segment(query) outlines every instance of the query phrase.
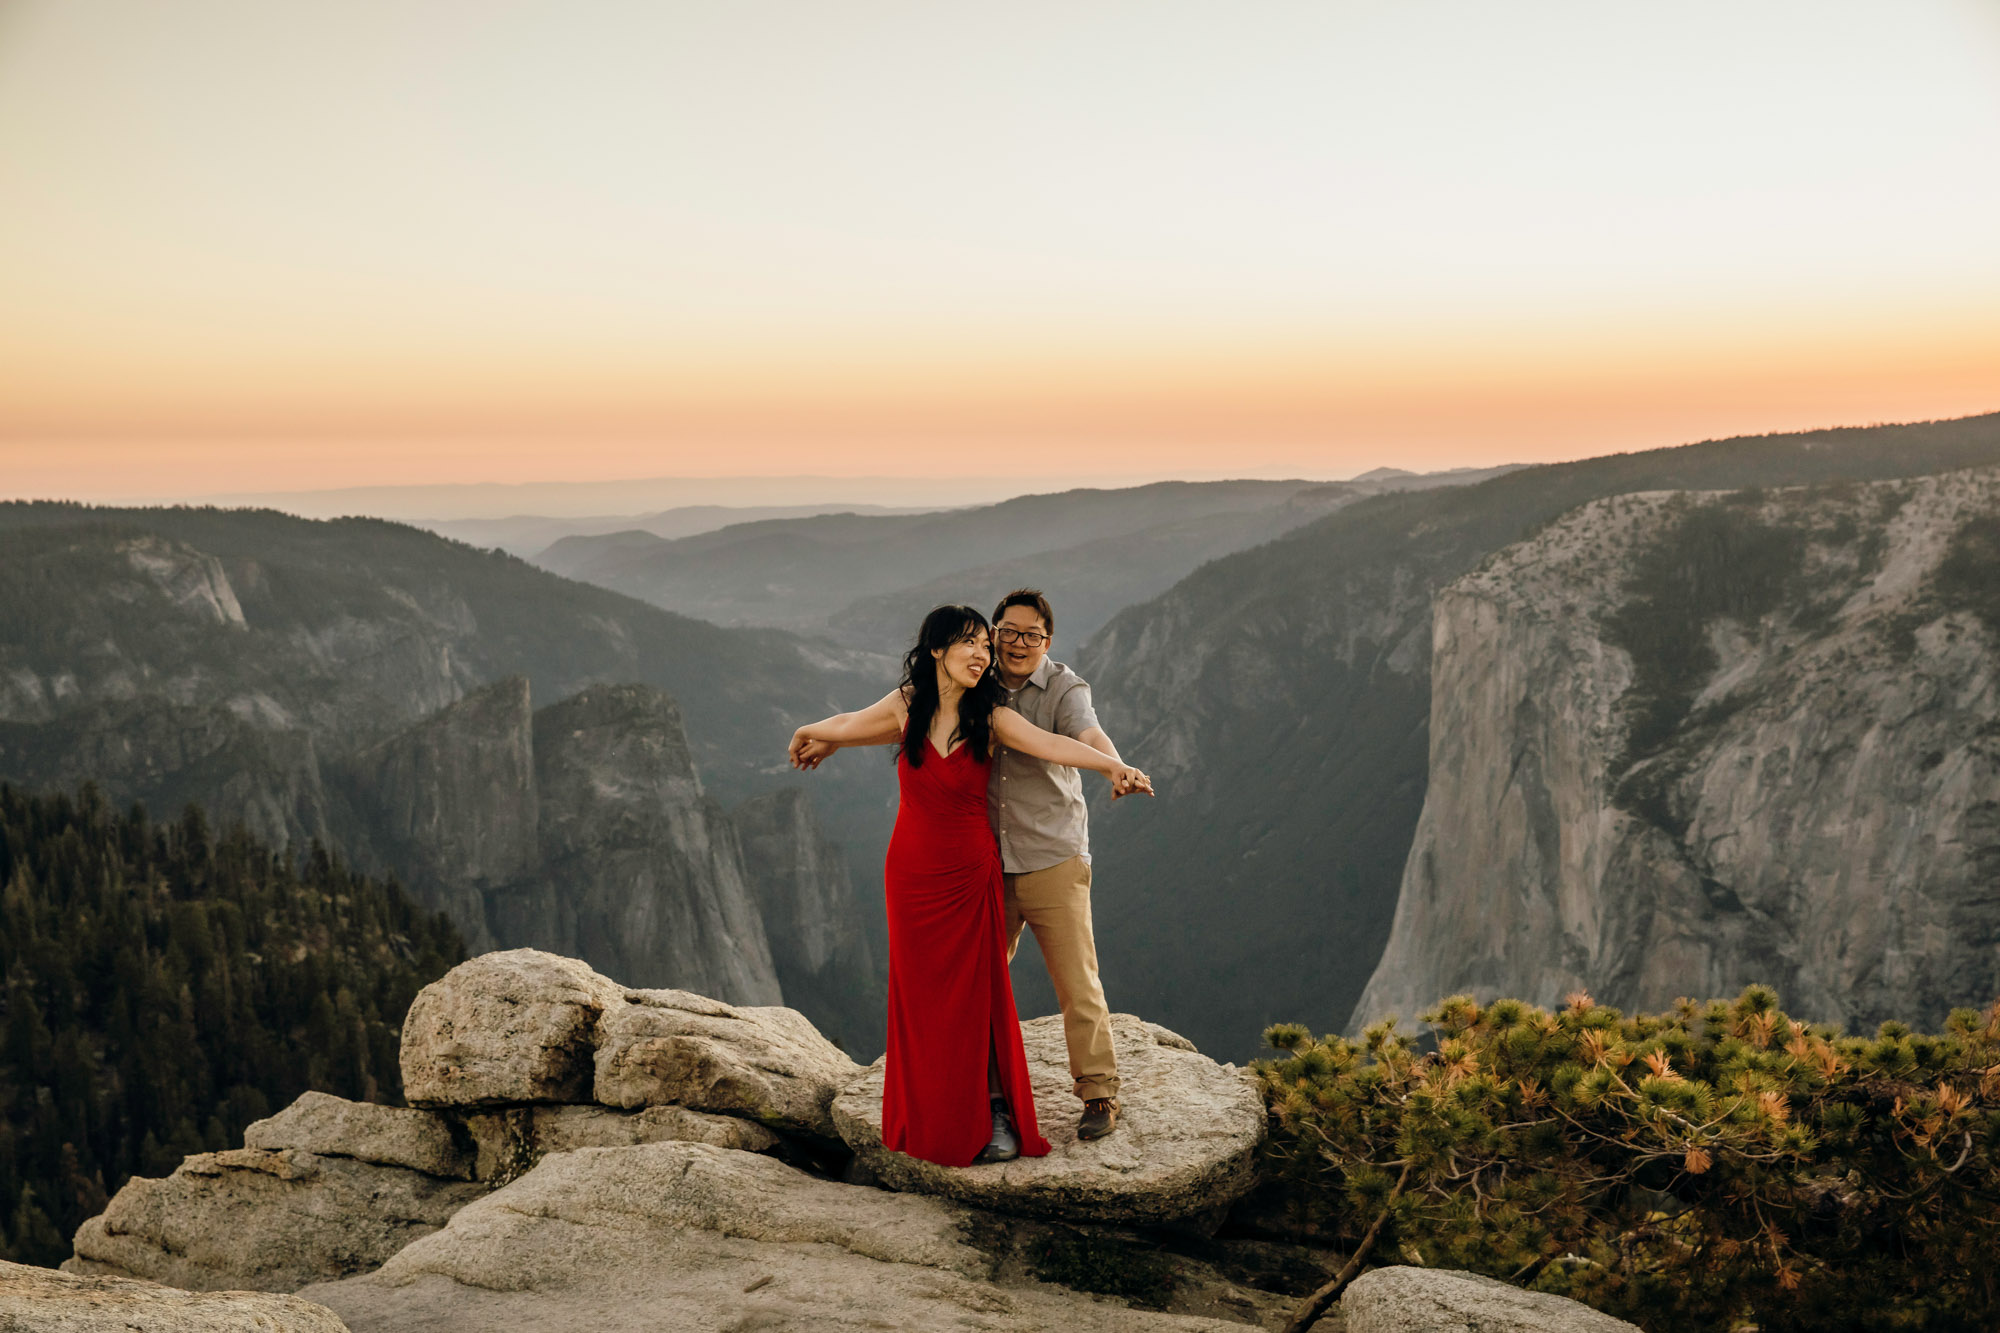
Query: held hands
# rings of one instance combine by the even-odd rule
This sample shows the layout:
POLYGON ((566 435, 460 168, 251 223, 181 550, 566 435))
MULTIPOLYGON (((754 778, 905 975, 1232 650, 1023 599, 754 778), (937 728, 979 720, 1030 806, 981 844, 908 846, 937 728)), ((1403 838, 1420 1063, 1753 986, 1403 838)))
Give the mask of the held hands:
POLYGON ((1142 793, 1150 796, 1154 794, 1151 779, 1136 767, 1121 764, 1109 774, 1114 800, 1129 794, 1142 793))
POLYGON ((840 747, 831 742, 811 739, 804 736, 802 728, 794 733, 788 748, 788 755, 791 766, 804 771, 814 770, 840 747))

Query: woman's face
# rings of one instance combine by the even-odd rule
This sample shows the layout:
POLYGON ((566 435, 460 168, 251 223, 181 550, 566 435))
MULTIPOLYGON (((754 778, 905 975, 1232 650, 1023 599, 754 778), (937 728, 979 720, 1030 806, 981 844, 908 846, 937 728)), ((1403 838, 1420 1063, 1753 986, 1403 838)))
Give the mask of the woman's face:
POLYGON ((943 674, 961 689, 969 690, 975 687, 991 665, 991 649, 987 631, 976 625, 969 629, 966 635, 942 650, 933 650, 943 674))

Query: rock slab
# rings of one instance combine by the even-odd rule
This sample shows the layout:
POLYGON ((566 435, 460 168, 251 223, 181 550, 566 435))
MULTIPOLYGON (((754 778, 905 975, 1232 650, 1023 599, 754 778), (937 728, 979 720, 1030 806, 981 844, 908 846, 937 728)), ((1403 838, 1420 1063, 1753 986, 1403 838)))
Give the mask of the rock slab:
POLYGON ((598 1103, 625 1108, 664 1104, 751 1117, 771 1127, 833 1139, 837 1134, 829 1107, 840 1090, 863 1072, 797 1011, 775 1006, 732 1006, 685 990, 632 990, 604 1008, 597 1031, 594 1092, 598 1103))
POLYGON ((591 1101, 594 1038, 600 1012, 623 1003, 624 990, 580 961, 532 949, 515 949, 485 954, 461 964, 420 991, 405 1020, 400 1051, 405 1097, 416 1107, 485 1106, 538 1102, 578 1103, 591 1101))
POLYGON ((659 1142, 695 1142, 750 1152, 768 1152, 780 1147, 778 1135, 758 1124, 738 1117, 706 1114, 677 1106, 655 1106, 631 1112, 598 1106, 542 1106, 466 1113, 463 1122, 475 1145, 474 1178, 487 1183, 505 1183, 517 1178, 549 1154, 589 1147, 624 1147, 659 1142))
POLYGON ((487 1187, 469 1181, 445 1180, 408 1169, 292 1150, 245 1149, 189 1157, 166 1179, 132 1178, 110 1202, 105 1212, 83 1223, 74 1237, 75 1254, 63 1267, 71 1273, 141 1277, 196 1291, 236 1290, 292 1291, 308 1283, 373 1269, 416 1238, 434 1230, 487 1187))
POLYGON ((78 1275, 0 1261, 0 1330, 23 1333, 197 1333, 350 1333, 339 1317, 326 1307, 292 1295, 237 1291, 196 1293, 129 1278, 78 1275))
POLYGON ((473 1179, 473 1156, 455 1134, 449 1121, 434 1112, 351 1101, 321 1092, 308 1091, 277 1115, 251 1123, 245 1131, 244 1147, 272 1151, 297 1150, 324 1156, 344 1157, 382 1165, 399 1166, 437 1177, 473 1179))
POLYGON ((881 1136, 882 1059, 835 1100, 832 1112, 841 1136, 878 1180, 894 1189, 938 1195, 983 1208, 1064 1219, 1139 1225, 1184 1224, 1207 1230, 1254 1182, 1254 1152, 1266 1133, 1266 1108, 1252 1081, 1241 1071, 1203 1057, 1185 1038, 1130 1014, 1114 1014, 1112 1027, 1122 1086, 1120 1124, 1112 1136, 1085 1144, 1074 1137, 1077 1113, 1059 1015, 1021 1024, 1041 1129, 1053 1148, 1049 1156, 967 1168, 946 1168, 883 1148, 881 1136))
POLYGON ((537 1333, 545 1329, 589 1327, 596 1333, 649 1333, 668 1326, 678 1333, 858 1333, 862 1330, 977 1328, 999 1333, 1240 1333, 1242 1324, 1144 1311, 1037 1283, 996 1285, 992 1257, 969 1242, 970 1214, 942 1200, 849 1186, 808 1176, 773 1159, 694 1143, 579 1150, 549 1157, 525 1176, 461 1211, 445 1229, 413 1244, 375 1274, 309 1288, 306 1294, 338 1311, 356 1333, 537 1333))
POLYGON ((1349 1285, 1339 1301, 1348 1333, 1639 1333, 1637 1326, 1563 1297, 1520 1289, 1481 1274, 1393 1265, 1368 1272, 1349 1285))

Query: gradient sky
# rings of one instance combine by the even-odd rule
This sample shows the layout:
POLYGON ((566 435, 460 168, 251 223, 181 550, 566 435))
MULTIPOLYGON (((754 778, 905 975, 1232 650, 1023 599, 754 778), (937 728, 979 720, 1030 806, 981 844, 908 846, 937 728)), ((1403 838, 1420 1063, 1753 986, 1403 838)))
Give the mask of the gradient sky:
POLYGON ((1622 0, 1063 4, 431 0, 0 0, 0 492, 99 498, 402 483, 773 474, 993 476, 1004 457, 1045 478, 1305 474, 1539 460, 1773 429, 1950 416, 2000 408, 2000 5, 1988 0, 1622 0))

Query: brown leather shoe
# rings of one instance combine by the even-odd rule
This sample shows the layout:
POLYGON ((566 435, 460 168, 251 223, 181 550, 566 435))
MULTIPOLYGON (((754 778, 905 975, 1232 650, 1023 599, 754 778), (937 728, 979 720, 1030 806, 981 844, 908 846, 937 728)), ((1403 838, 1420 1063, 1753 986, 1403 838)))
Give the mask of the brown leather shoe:
POLYGON ((1076 1135, 1078 1141, 1090 1141, 1102 1138, 1112 1133, 1116 1126, 1118 1117, 1118 1104, 1115 1098, 1091 1098, 1085 1101, 1083 1114, 1079 1120, 1076 1135))

